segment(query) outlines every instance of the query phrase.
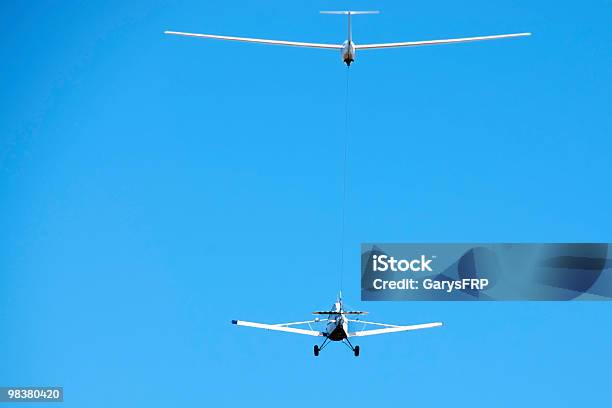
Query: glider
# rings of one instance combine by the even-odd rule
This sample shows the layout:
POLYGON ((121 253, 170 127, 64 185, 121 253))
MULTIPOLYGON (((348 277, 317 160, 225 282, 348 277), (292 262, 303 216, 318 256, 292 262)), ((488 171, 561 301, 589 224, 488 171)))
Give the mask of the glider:
POLYGON ((355 44, 352 39, 351 20, 351 15, 372 14, 378 14, 380 11, 321 11, 322 14, 336 14, 347 15, 348 19, 348 32, 347 39, 341 44, 331 44, 289 41, 218 35, 193 33, 173 31, 165 31, 164 34, 203 38, 234 41, 274 45, 339 50, 343 61, 348 67, 355 60, 356 50, 364 50, 419 46, 445 44, 480 41, 529 36, 532 34, 527 32, 519 33, 494 35, 434 40, 401 42, 370 44, 355 44))

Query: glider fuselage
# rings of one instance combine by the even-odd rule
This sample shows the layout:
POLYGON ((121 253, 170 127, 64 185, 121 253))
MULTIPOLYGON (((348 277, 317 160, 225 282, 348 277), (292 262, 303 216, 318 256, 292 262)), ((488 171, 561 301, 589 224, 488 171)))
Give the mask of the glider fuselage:
POLYGON ((355 45, 353 41, 351 40, 346 40, 342 45, 341 53, 342 57, 342 59, 347 66, 351 66, 350 65, 354 60, 356 52, 355 49, 355 45))

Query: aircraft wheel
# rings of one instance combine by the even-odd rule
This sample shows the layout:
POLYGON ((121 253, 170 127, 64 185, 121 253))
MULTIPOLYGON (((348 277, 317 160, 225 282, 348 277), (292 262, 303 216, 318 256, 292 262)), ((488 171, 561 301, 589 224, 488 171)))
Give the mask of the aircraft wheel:
POLYGON ((355 358, 356 357, 358 357, 360 352, 360 348, 359 346, 355 346, 354 351, 355 358))
POLYGON ((318 345, 315 345, 314 348, 314 356, 316 356, 314 357, 319 356, 320 349, 318 345))

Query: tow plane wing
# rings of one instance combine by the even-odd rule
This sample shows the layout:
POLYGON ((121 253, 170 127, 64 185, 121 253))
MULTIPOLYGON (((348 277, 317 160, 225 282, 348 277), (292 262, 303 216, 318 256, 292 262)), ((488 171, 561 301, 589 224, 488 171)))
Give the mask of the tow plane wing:
POLYGON ((300 322, 289 323, 275 324, 267 324, 259 323, 237 320, 232 320, 232 324, 249 327, 264 329, 268 330, 286 332, 305 335, 314 336, 316 337, 325 335, 319 331, 302 329, 288 326, 303 324, 307 324, 316 322, 319 320, 315 320, 300 322))
POLYGON ((390 326, 382 329, 376 329, 366 330, 348 333, 348 337, 360 337, 383 334, 423 329, 437 327, 444 325, 442 322, 438 322, 422 324, 405 326, 396 326, 377 323, 367 322, 361 322, 368 324, 373 324, 385 326, 390 326))

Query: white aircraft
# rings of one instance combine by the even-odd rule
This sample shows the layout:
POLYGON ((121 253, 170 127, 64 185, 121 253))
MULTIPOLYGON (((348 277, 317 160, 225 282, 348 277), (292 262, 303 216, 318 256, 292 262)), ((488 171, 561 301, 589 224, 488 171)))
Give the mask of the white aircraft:
POLYGON ((318 356, 320 351, 324 348, 332 341, 336 342, 340 341, 352 350, 355 356, 359 356, 360 350, 359 346, 353 346, 349 339, 353 337, 360 337, 390 333, 423 329, 443 326, 443 322, 437 322, 405 326, 377 323, 348 318, 349 315, 361 315, 369 313, 362 311, 345 311, 343 308, 341 293, 340 293, 331 311, 316 311, 312 313, 315 315, 327 315, 328 317, 323 319, 317 318, 313 320, 297 322, 277 324, 266 324, 236 320, 232 320, 232 324, 269 330, 293 333, 317 337, 324 337, 323 344, 314 346, 314 356, 318 356), (364 329, 367 325, 381 326, 385 328, 356 331, 349 331, 349 323, 355 323, 362 324, 364 329), (326 322, 325 331, 312 330, 311 323, 326 322), (298 325, 308 325, 309 329, 304 329, 292 327, 298 325))
POLYGON ((402 42, 371 44, 357 45, 352 41, 351 22, 351 16, 363 14, 378 14, 380 11, 321 11, 322 14, 339 14, 348 16, 348 38, 341 44, 331 44, 300 42, 276 40, 252 38, 228 36, 204 34, 170 31, 165 31, 164 34, 236 41, 275 45, 341 50, 341 58, 348 67, 354 61, 357 50, 381 49, 386 48, 406 47, 430 45, 456 43, 527 36, 532 33, 521 33, 471 37, 448 39, 420 41, 402 42))

